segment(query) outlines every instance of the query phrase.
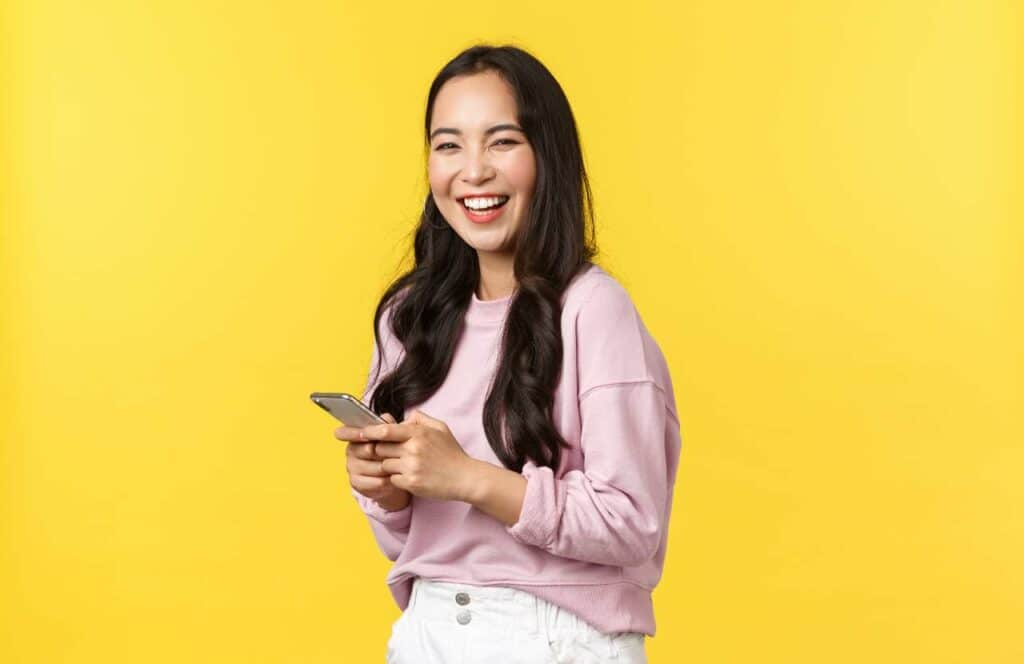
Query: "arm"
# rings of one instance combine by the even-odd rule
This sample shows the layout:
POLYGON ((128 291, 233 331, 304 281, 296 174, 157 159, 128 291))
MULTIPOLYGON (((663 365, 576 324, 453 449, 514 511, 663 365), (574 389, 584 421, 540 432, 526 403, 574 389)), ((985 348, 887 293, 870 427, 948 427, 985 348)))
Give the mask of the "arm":
POLYGON ((527 462, 521 475, 485 462, 474 475, 473 489, 467 492, 467 501, 505 523, 508 532, 518 541, 541 548, 553 554, 594 563, 621 566, 636 566, 654 557, 661 543, 675 469, 672 451, 666 448, 667 415, 664 394, 652 380, 594 387, 581 399, 582 443, 585 455, 585 469, 570 471, 557 480, 551 469, 527 462))
POLYGON ((367 516, 374 536, 380 549, 390 561, 395 561, 404 547, 408 534, 411 521, 412 506, 411 502, 403 508, 396 511, 388 511, 372 500, 352 489, 351 493, 356 499, 361 509, 367 516))
POLYGON ((490 515, 509 527, 519 520, 526 492, 528 481, 523 475, 485 461, 474 459, 474 470, 467 475, 467 485, 465 502, 490 515))
MULTIPOLYGON (((384 506, 350 488, 350 492, 356 500, 359 507, 367 517, 378 546, 388 559, 392 561, 396 560, 404 547, 411 523, 412 503, 411 499, 401 509, 389 510, 392 506, 384 506)), ((378 381, 374 381, 381 359, 380 350, 374 338, 370 369, 367 385, 361 397, 361 401, 368 404, 380 380, 394 366, 387 364, 381 369, 378 381)), ((382 342, 386 349, 386 358, 398 357, 401 345, 392 341, 388 321, 390 306, 381 317, 381 334, 382 342)))

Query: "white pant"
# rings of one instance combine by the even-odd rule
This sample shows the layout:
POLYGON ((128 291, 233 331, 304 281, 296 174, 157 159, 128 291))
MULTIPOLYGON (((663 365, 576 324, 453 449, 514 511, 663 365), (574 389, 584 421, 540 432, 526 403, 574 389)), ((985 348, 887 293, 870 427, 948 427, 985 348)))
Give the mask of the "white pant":
POLYGON ((647 664, 644 646, 645 634, 637 632, 602 633, 573 613, 526 592, 508 587, 467 585, 416 578, 408 607, 393 625, 387 648, 387 664, 562 664, 596 664, 608 662, 623 664, 647 664))

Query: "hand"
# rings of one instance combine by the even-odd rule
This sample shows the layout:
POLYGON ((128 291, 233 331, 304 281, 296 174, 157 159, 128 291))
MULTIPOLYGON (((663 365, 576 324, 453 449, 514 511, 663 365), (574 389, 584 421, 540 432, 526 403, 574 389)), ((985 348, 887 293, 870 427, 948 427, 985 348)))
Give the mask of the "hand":
MULTIPOLYGON (((382 457, 378 456, 373 448, 377 443, 367 441, 360 435, 364 428, 342 426, 335 430, 335 438, 349 442, 346 451, 346 467, 351 487, 361 494, 375 501, 386 511, 397 511, 408 505, 411 500, 411 493, 398 487, 390 482, 388 473, 381 470, 382 457)), ((395 418, 388 412, 381 416, 389 423, 396 423, 395 418)))
POLYGON ((392 485, 405 490, 414 495, 442 500, 465 500, 471 485, 476 460, 466 454, 445 423, 417 410, 413 410, 410 417, 401 423, 376 424, 363 428, 361 432, 366 439, 385 441, 376 444, 376 453, 383 458, 385 472, 389 473, 392 485))

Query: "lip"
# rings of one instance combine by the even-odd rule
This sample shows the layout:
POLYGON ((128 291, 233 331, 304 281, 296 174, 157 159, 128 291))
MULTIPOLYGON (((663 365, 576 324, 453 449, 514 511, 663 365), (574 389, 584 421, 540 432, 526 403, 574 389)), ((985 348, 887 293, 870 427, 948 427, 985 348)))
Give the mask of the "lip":
POLYGON ((467 218, 473 223, 482 224, 488 223, 500 217, 509 206, 511 201, 511 196, 509 200, 500 207, 482 214, 478 214, 472 211, 462 203, 460 198, 459 206, 467 218))
POLYGON ((460 196, 455 199, 461 203, 464 199, 472 197, 474 198, 491 197, 510 197, 510 195, 502 193, 487 192, 483 193, 473 193, 460 196))

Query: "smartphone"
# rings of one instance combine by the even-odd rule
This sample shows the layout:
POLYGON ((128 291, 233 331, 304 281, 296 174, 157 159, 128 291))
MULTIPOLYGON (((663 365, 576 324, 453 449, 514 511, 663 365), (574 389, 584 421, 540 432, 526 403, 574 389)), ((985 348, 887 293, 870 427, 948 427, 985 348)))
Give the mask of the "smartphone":
POLYGON ((314 392, 310 396, 311 400, 332 415, 346 426, 360 427, 388 423, 375 413, 357 397, 347 393, 314 392))

